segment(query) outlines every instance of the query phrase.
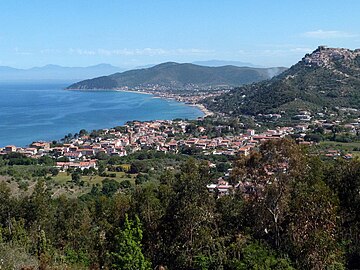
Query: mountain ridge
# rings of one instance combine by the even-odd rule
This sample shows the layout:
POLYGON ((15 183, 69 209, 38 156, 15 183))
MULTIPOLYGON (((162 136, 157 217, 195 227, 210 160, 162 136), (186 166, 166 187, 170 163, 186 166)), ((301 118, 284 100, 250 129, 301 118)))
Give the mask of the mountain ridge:
POLYGON ((25 69, 15 68, 7 66, 0 66, 0 81, 25 81, 48 80, 67 80, 76 81, 85 79, 90 77, 97 76, 107 75, 112 74, 116 72, 124 71, 124 68, 113 66, 109 64, 100 64, 84 67, 69 67, 51 64, 46 65, 38 67, 33 67, 25 69))
POLYGON ((203 66, 187 63, 166 62, 149 68, 136 69, 97 78, 86 80, 71 85, 66 89, 113 89, 127 87, 133 89, 157 87, 173 88, 179 90, 184 89, 192 85, 193 88, 200 87, 217 87, 222 85, 231 87, 268 79, 272 76, 273 73, 277 74, 287 69, 282 67, 272 68, 258 68, 229 66, 213 67, 203 66))

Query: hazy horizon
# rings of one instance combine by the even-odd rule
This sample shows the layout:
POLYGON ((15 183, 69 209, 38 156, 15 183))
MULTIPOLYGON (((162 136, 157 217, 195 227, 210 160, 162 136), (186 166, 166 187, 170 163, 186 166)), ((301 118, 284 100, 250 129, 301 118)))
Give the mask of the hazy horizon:
POLYGON ((353 0, 342 2, 331 0, 312 1, 308 0, 298 2, 281 0, 275 1, 256 0, 247 2, 231 0, 219 1, 194 1, 186 0, 179 2, 161 0, 157 1, 132 1, 128 0, 107 2, 97 0, 89 1, 82 0, 74 1, 66 0, 59 2, 41 0, 25 1, 1 1, 0 8, 2 10, 0 36, 0 66, 8 66, 18 68, 40 67, 49 64, 72 67, 90 66, 105 63, 120 67, 134 67, 171 61, 184 63, 214 59, 248 62, 260 66, 290 66, 298 61, 304 54, 312 51, 322 44, 332 47, 356 48, 360 40, 359 31, 360 21, 356 20, 360 2, 353 0))

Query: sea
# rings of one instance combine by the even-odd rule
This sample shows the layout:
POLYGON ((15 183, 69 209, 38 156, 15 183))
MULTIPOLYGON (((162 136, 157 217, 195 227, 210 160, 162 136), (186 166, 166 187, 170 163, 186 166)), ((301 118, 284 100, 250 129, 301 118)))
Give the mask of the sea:
POLYGON ((98 129, 115 127, 133 120, 145 121, 152 120, 169 120, 177 118, 188 119, 195 119, 204 115, 202 111, 195 107, 171 100, 157 98, 151 95, 130 92, 112 91, 75 91, 63 90, 70 83, 30 83, 0 83, 0 146, 13 145, 24 147, 35 141, 46 141, 59 140, 69 133, 74 134, 83 129, 90 131, 98 129))

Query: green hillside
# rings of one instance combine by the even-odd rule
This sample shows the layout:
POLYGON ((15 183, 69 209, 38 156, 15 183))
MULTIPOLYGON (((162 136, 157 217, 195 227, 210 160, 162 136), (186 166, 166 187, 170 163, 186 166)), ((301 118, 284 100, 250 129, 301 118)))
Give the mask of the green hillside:
POLYGON ((126 87, 132 89, 154 87, 158 88, 162 87, 179 90, 184 89, 190 89, 198 87, 237 86, 260 81, 268 79, 278 74, 286 69, 284 68, 258 68, 230 66, 214 67, 208 67, 185 63, 181 64, 172 62, 168 62, 149 68, 133 70, 83 81, 74 84, 68 87, 68 89, 112 89, 126 87))
POLYGON ((208 107, 213 110, 235 115, 243 114, 254 115, 262 113, 276 113, 283 112, 290 114, 301 109, 305 109, 314 112, 319 112, 325 110, 332 110, 340 108, 353 108, 360 109, 360 50, 353 50, 334 48, 327 48, 321 46, 312 53, 305 55, 303 59, 286 71, 270 80, 239 87, 228 93, 220 96, 212 100, 208 99, 205 102, 208 107))

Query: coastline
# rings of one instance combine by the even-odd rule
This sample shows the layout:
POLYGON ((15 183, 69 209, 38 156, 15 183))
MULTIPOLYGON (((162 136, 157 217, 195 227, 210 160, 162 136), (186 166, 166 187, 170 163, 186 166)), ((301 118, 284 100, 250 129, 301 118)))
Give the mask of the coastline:
MULTIPOLYGON (((167 100, 174 100, 181 103, 183 103, 185 102, 180 101, 175 98, 171 98, 158 95, 155 93, 148 92, 144 91, 126 90, 122 90, 116 89, 114 91, 124 92, 137 93, 141 94, 150 95, 154 96, 154 98, 159 98, 167 100)), ((214 115, 214 113, 206 108, 203 104, 195 103, 191 104, 187 104, 185 103, 185 104, 193 107, 197 107, 200 111, 204 113, 204 115, 203 117, 214 115)))
POLYGON ((155 95, 149 92, 138 91, 130 90, 125 90, 115 89, 112 91, 121 92, 136 93, 140 94, 149 95, 155 95))
POLYGON ((214 115, 214 113, 206 108, 203 104, 194 103, 196 104, 192 104, 189 106, 193 106, 198 108, 205 114, 204 117, 210 116, 214 115))
MULTIPOLYGON (((126 90, 114 89, 114 91, 123 92, 136 93, 150 95, 154 96, 154 98, 159 98, 167 100, 174 100, 181 103, 183 103, 185 102, 180 101, 175 98, 171 98, 158 95, 155 93, 144 91, 126 90)), ((185 104, 193 107, 197 107, 200 111, 204 113, 204 115, 203 117, 214 115, 214 113, 206 108, 203 104, 195 103, 191 104, 187 104, 185 103, 185 104)))
POLYGON ((115 92, 122 92, 135 93, 149 95, 153 95, 152 93, 148 92, 137 91, 131 90, 112 89, 69 89, 65 88, 64 90, 68 91, 72 91, 89 92, 108 92, 106 91, 115 92))
POLYGON ((177 100, 176 98, 172 97, 167 97, 150 92, 146 91, 127 90, 119 89, 67 89, 65 90, 76 91, 109 91, 124 92, 142 94, 147 95, 151 95, 155 98, 158 98, 168 100, 174 100, 178 102, 183 103, 186 105, 194 107, 196 107, 205 115, 202 117, 206 118, 205 117, 214 115, 214 112, 213 112, 208 109, 202 104, 196 103, 190 104, 186 104, 185 102, 177 100))

